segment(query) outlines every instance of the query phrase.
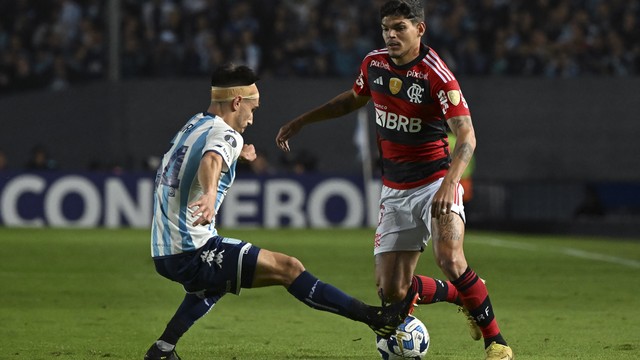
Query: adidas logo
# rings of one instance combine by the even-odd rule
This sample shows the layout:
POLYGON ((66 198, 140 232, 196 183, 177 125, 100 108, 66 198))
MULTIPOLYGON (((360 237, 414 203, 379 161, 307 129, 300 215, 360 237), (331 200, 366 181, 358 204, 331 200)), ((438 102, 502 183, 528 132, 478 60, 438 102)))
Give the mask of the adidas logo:
POLYGON ((383 85, 383 80, 381 76, 379 77, 375 80, 374 79, 374 84, 383 85))

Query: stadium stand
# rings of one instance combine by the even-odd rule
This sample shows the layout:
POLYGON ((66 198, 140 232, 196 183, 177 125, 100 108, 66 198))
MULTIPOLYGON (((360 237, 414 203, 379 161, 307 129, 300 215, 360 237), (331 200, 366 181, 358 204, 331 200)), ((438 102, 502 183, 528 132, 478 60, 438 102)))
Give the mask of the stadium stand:
MULTIPOLYGON (((380 0, 303 0, 121 0, 121 77, 125 79, 152 77, 182 77, 206 75, 220 62, 231 60, 257 68, 261 76, 296 77, 352 77, 366 51, 381 46, 377 10, 380 0)), ((458 76, 526 76, 560 78, 590 76, 637 76, 640 71, 640 0, 505 0, 449 1, 427 1, 428 30, 426 42, 436 48, 458 76)), ((0 94, 43 88, 59 90, 74 84, 107 77, 107 2, 103 0, 10 1, 2 0, 0 6, 0 94)))

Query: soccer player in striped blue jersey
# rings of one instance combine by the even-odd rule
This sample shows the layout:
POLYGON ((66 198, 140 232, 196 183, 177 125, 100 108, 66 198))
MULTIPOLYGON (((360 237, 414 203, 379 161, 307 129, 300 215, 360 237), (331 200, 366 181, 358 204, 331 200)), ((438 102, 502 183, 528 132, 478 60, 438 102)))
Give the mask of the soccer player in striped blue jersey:
POLYGON ((467 263, 463 249, 465 213, 462 201, 464 190, 460 184, 460 179, 475 150, 476 140, 468 104, 455 77, 435 51, 422 43, 421 39, 426 30, 422 0, 389 0, 380 7, 381 28, 386 47, 370 52, 361 63, 359 75, 352 88, 340 94, 325 104, 303 114, 282 126, 276 137, 276 143, 283 151, 289 151, 288 140, 294 136, 306 125, 342 116, 364 106, 372 99, 374 105, 378 147, 381 157, 382 179, 383 186, 380 203, 380 219, 374 239, 375 273, 379 296, 383 302, 392 302, 403 298, 408 291, 418 291, 421 303, 449 302, 459 305, 468 318, 472 337, 477 340, 484 338, 486 360, 512 360, 514 354, 500 332, 484 282, 467 263), (449 281, 414 274, 420 254, 432 238, 435 261, 449 281), (446 123, 458 138, 455 148, 449 148, 446 123))
POLYGON ((221 297, 228 293, 240 294, 240 289, 279 285, 286 287, 289 293, 312 308, 330 312, 367 324, 380 336, 389 337, 412 309, 417 294, 408 296, 391 307, 369 306, 317 278, 307 271, 301 262, 294 257, 260 248, 244 241, 220 236, 215 227, 215 217, 228 189, 233 185, 236 163, 240 157, 252 162, 256 157, 254 145, 244 144, 242 134, 253 122, 253 115, 259 106, 259 93, 256 83, 258 78, 249 67, 224 64, 212 74, 211 102, 208 111, 194 115, 173 138, 170 149, 164 154, 155 179, 154 213, 151 238, 151 254, 159 274, 182 285, 186 292, 185 297, 158 340, 151 345, 144 358, 148 360, 173 360, 180 359, 175 350, 176 343, 196 321, 210 311, 221 297))

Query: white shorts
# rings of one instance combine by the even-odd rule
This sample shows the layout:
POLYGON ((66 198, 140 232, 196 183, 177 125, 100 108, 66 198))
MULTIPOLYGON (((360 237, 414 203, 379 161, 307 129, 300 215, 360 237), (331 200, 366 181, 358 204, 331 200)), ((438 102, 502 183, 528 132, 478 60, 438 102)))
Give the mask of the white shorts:
MULTIPOLYGON (((376 231, 374 242, 374 255, 381 253, 393 251, 423 251, 427 245, 431 235, 431 216, 430 211, 433 198, 442 183, 443 177, 433 182, 416 188, 405 190, 398 190, 383 186, 381 192, 379 222, 376 231)), ((457 184, 457 195, 452 206, 451 212, 458 213, 464 222, 465 220, 464 206, 462 200, 464 192, 462 185, 457 184)))

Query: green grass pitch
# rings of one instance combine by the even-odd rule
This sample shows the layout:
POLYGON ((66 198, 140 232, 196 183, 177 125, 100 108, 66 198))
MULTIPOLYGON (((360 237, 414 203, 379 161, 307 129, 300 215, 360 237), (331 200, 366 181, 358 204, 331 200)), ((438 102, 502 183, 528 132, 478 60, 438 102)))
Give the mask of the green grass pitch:
MULTIPOLYGON (((156 275, 150 256, 148 230, 108 230, 8 229, 0 227, 0 359, 142 359, 145 351, 161 332, 182 298, 182 288, 156 275)), ((517 359, 640 359, 640 241, 479 232, 468 232, 465 242, 466 255, 472 267, 486 280, 502 333, 513 348, 517 359)), ((324 312, 312 310, 296 300, 280 287, 244 290, 240 296, 227 295, 187 333, 178 346, 178 352, 185 359, 378 359, 373 334, 365 325, 324 312)), ((222 229, 221 234, 252 242, 262 247, 296 256, 318 277, 369 303, 378 304, 374 285, 371 229, 349 230, 242 230, 222 229)), ((472 341, 468 334, 464 318, 452 304, 421 305, 415 313, 427 326, 431 336, 429 359, 484 359, 481 343, 472 341)), ((429 248, 423 255, 418 269, 420 273, 441 277, 429 248)))

